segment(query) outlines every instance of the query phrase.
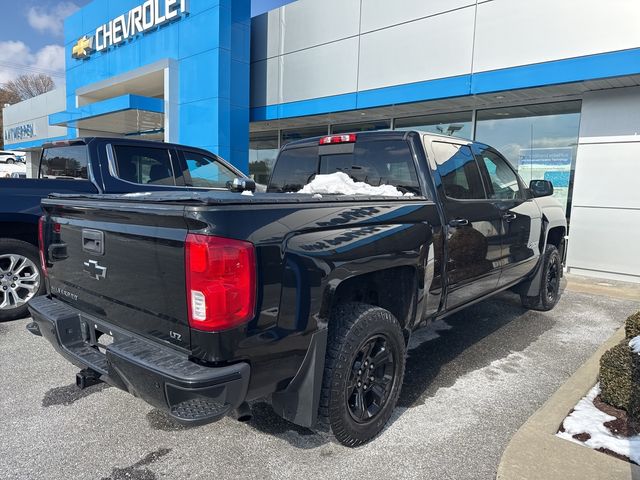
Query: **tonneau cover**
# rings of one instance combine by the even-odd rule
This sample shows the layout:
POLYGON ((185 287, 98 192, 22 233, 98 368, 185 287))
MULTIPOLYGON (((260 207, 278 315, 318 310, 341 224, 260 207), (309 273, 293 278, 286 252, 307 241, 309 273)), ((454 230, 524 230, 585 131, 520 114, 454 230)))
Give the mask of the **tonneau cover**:
POLYGON ((395 202, 422 201, 426 199, 420 196, 408 197, 373 196, 363 195, 325 195, 268 193, 256 193, 252 195, 243 195, 239 193, 220 191, 204 191, 182 190, 184 191, 150 192, 142 192, 126 194, 60 194, 56 193, 50 194, 48 198, 60 200, 71 199, 83 199, 105 201, 127 201, 149 203, 170 203, 210 205, 265 204, 288 204, 334 202, 365 202, 369 201, 382 202, 395 202))

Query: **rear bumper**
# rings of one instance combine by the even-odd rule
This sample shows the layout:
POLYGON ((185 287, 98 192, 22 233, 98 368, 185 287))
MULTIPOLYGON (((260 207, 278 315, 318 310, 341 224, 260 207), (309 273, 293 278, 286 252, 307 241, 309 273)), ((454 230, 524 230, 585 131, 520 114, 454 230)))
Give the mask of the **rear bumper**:
POLYGON ((94 318, 62 302, 42 296, 31 300, 29 307, 34 323, 28 326, 28 330, 47 339, 62 356, 81 369, 87 368, 99 374, 101 380, 129 392, 156 407, 165 411, 179 423, 192 425, 212 422, 219 419, 242 404, 246 397, 250 374, 250 366, 245 362, 222 367, 206 367, 190 361, 186 354, 136 335, 94 318), (113 337, 113 343, 99 350, 96 343, 96 332, 107 333, 113 337))

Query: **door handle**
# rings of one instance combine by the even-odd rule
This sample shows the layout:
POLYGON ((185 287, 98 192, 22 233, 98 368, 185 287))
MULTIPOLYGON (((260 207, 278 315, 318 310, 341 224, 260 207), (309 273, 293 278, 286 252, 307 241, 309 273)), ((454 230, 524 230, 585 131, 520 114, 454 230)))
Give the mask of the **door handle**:
POLYGON ((459 227, 467 226, 471 223, 466 219, 462 219, 458 218, 459 219, 454 219, 449 222, 449 226, 456 228, 459 227))
POLYGON ((83 251, 94 254, 100 255, 104 255, 104 233, 101 231, 92 230, 88 229, 82 229, 82 243, 83 251))
POLYGON ((507 222, 511 222, 511 221, 516 219, 517 217, 516 213, 508 212, 501 217, 507 222))

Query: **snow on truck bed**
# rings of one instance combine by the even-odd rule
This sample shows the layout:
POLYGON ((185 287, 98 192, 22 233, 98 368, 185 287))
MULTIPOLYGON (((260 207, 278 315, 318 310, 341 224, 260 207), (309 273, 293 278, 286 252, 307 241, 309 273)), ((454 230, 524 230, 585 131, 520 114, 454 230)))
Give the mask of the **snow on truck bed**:
POLYGON ((318 175, 308 184, 303 187, 298 193, 305 194, 331 194, 354 195, 384 196, 391 197, 413 197, 414 193, 406 193, 404 194, 395 187, 391 185, 372 186, 364 182, 356 182, 348 175, 342 172, 336 172, 336 173, 324 175, 318 175))

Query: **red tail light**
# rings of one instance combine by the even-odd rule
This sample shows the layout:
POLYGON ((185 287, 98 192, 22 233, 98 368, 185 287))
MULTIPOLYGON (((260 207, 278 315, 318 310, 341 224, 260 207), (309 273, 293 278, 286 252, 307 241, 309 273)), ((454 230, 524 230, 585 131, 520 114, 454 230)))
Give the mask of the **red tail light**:
POLYGON ((198 234, 188 234, 186 241, 186 280, 190 327, 205 331, 219 331, 236 327, 250 321, 255 314, 256 292, 256 264, 255 249, 252 243, 237 240, 198 234))
POLYGON ((45 254, 44 250, 45 246, 44 237, 44 231, 45 217, 41 216, 39 219, 38 226, 39 253, 41 265, 41 269, 45 277, 49 276, 48 275, 45 254))
POLYGON ((344 134, 342 135, 336 135, 326 136, 321 138, 319 144, 322 145, 334 144, 343 143, 355 143, 357 138, 356 134, 344 134))

